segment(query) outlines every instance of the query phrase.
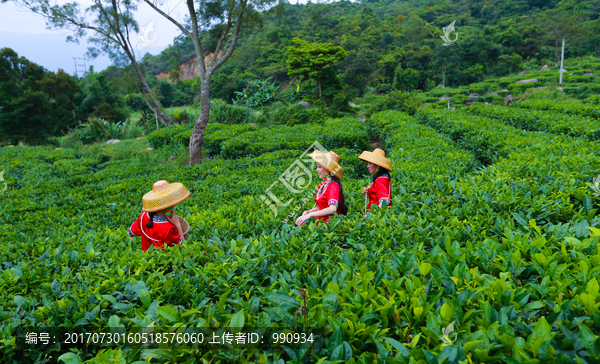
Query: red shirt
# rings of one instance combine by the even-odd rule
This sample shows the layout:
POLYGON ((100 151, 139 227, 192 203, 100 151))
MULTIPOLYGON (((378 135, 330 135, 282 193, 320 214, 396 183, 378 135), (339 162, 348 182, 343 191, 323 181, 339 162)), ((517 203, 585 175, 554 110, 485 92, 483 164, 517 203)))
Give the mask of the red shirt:
MULTIPOLYGON (((316 196, 315 201, 319 210, 325 209, 331 205, 335 205, 337 208, 337 213, 340 214, 341 212, 341 208, 339 204, 339 186, 336 182, 331 182, 327 185, 327 181, 323 181, 318 187, 316 196)), ((316 220, 324 220, 325 222, 329 222, 329 218, 334 215, 332 214, 324 216, 316 217, 316 220)))
POLYGON ((370 210, 372 204, 379 205, 383 201, 387 201, 388 205, 391 206, 391 186, 390 177, 388 174, 384 174, 376 179, 373 183, 370 184, 367 191, 368 201, 367 210, 370 210))
POLYGON ((172 223, 157 216, 154 217, 152 228, 145 227, 149 220, 149 215, 147 212, 143 212, 131 226, 129 232, 129 236, 142 236, 142 250, 146 251, 152 244, 157 248, 163 249, 165 243, 169 246, 180 245, 182 239, 181 238, 176 227, 172 223))

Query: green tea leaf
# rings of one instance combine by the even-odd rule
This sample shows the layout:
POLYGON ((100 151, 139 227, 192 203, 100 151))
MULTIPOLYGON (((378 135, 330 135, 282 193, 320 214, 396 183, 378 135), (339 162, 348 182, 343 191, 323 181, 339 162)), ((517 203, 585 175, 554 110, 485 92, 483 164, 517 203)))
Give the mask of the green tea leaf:
POLYGON ((171 307, 167 306, 157 306, 159 307, 155 307, 155 309, 159 314, 161 316, 165 319, 170 323, 180 322, 181 318, 177 311, 171 307))
POLYGON ((585 325, 579 321, 575 320, 579 327, 579 331, 578 338, 581 344, 585 347, 589 354, 597 357, 600 353, 600 351, 596 345, 596 341, 598 337, 585 325))
POLYGON ((447 322, 451 320, 454 314, 454 310, 453 309, 449 304, 445 303, 444 303, 441 308, 440 310, 440 314, 443 320, 447 322))
POLYGON ((411 353, 409 351, 403 344, 396 340, 392 338, 386 337, 383 338, 390 343, 399 353, 405 356, 407 356, 411 353))
POLYGON ((593 296, 595 300, 598 296, 599 290, 600 288, 597 280, 595 276, 594 278, 589 281, 586 287, 586 291, 592 296, 593 296))
POLYGON ((140 299, 145 308, 148 308, 150 305, 152 301, 151 302, 151 297, 148 291, 144 289, 141 289, 139 292, 140 299))
POLYGON ((467 353, 471 350, 478 344, 482 342, 481 340, 473 340, 475 341, 470 341, 464 344, 463 349, 464 352, 467 353))
POLYGON ((428 274, 431 270, 431 264, 427 262, 422 262, 419 269, 422 275, 424 276, 428 274))
POLYGON ((63 354, 59 357, 58 358, 58 362, 62 361, 66 364, 83 364, 83 362, 76 353, 69 352, 71 353, 68 353, 63 354))
POLYGON ((239 328, 243 328, 245 320, 244 315, 244 311, 242 310, 238 312, 233 316, 229 325, 230 327, 239 328))

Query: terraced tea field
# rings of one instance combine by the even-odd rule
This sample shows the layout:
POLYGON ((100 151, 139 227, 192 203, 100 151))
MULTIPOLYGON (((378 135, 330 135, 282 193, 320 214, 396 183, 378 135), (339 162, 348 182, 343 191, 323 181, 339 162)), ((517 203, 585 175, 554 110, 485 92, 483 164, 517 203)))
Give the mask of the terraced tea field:
MULTIPOLYGON (((420 109, 414 117, 395 111, 379 112, 364 123, 353 119, 329 120, 325 123, 263 128, 250 125, 209 125, 205 147, 211 159, 200 165, 180 167, 162 162, 155 152, 133 147, 112 154, 34 147, 0 148, 0 162, 7 188, 0 196, 0 227, 2 272, 0 350, 3 363, 56 362, 59 357, 66 363, 200 362, 317 363, 600 363, 600 308, 599 289, 600 259, 598 203, 590 187, 600 168, 596 110, 571 110, 559 106, 525 104, 506 107, 483 105, 461 111, 420 109), (178 330, 205 328, 288 328, 298 333, 308 328, 321 336, 312 347, 298 345, 229 349, 218 346, 197 349, 163 345, 153 349, 94 345, 24 344, 25 332, 39 332, 50 326, 75 333, 151 327, 178 330), (273 212, 259 198, 315 140, 338 153, 345 171, 342 181, 350 214, 336 217, 331 224, 296 226, 284 220, 297 206, 297 202, 273 212), (160 179, 184 183, 193 195, 176 209, 191 224, 190 240, 167 252, 152 250, 142 253, 139 239, 127 237, 128 228, 141 212, 141 197, 160 179), (369 183, 365 165, 356 157, 377 138, 393 162, 393 208, 363 216, 363 189, 369 183)), ((186 143, 190 128, 175 127, 157 131, 148 138, 154 147, 168 147, 169 143, 186 143)), ((280 186, 274 192, 283 202, 297 196, 280 186)), ((319 184, 313 170, 309 196, 319 184)))

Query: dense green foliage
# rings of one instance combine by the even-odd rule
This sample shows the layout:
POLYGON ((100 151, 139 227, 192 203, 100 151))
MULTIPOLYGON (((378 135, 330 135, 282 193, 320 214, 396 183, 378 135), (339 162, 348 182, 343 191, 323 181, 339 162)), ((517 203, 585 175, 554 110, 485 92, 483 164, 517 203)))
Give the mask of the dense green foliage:
POLYGON ((522 100, 511 104, 512 107, 536 110, 549 110, 571 115, 576 115, 591 117, 596 119, 600 119, 600 107, 586 104, 573 102, 569 103, 559 103, 549 100, 522 100))
POLYGON ((581 136, 591 140, 598 140, 600 137, 600 127, 596 118, 595 119, 575 114, 564 114, 552 111, 545 111, 521 108, 509 108, 500 106, 488 105, 474 105, 466 109, 469 113, 490 117, 504 122, 509 125, 529 130, 538 131, 545 131, 553 133, 580 137, 581 136))
POLYGON ((6 140, 14 144, 23 141, 30 143, 39 143, 45 140, 49 135, 55 135, 61 131, 66 132, 68 128, 76 125, 74 114, 76 106, 73 101, 80 89, 75 79, 61 70, 57 73, 47 71, 42 67, 25 59, 9 48, 1 48, 0 56, 0 141, 6 140))
MULTIPOLYGON (((596 144, 582 138, 519 129, 497 120, 458 111, 419 109, 413 117, 395 110, 376 113, 365 123, 346 118, 295 126, 269 126, 208 124, 206 142, 216 158, 198 165, 181 167, 159 163, 159 152, 132 149, 83 152, 35 147, 0 148, 0 161, 8 187, 0 200, 0 205, 6 213, 0 223, 3 284, 0 330, 3 362, 36 362, 49 355, 71 362, 133 362, 140 359, 155 362, 276 362, 280 359, 327 363, 334 361, 420 363, 498 362, 523 363, 537 360, 550 363, 593 362, 599 360, 600 304, 598 281, 600 254, 597 201, 587 187, 600 168, 600 156, 596 144), (71 353, 60 347, 18 346, 10 339, 29 330, 52 325, 74 330, 120 326, 227 326, 241 323, 245 326, 314 327, 324 329, 325 345, 306 351, 298 348, 250 351, 131 350, 90 346, 71 353), (300 214, 293 204, 279 209, 277 217, 258 199, 315 139, 339 153, 349 214, 327 224, 299 227, 281 221, 282 216, 300 214), (141 197, 156 179, 183 182, 193 194, 176 209, 191 224, 190 240, 168 252, 141 252, 138 241, 125 233, 140 211, 141 197), (365 166, 357 157, 370 138, 378 138, 393 162, 393 204, 389 211, 376 210, 363 219, 363 196, 360 192, 368 183, 365 166), (452 345, 443 345, 440 335, 454 321, 458 340, 452 345)), ((190 132, 188 124, 161 129, 150 136, 153 145, 164 146, 190 132)), ((297 196, 282 187, 274 191, 283 201, 297 196)), ((299 207, 310 208, 311 200, 299 207)), ((311 189, 317 185, 312 175, 311 189)))
MULTIPOLYGON (((410 1, 283 5, 280 14, 269 14, 261 31, 244 34, 232 58, 212 77, 213 96, 238 103, 214 102, 204 137, 202 164, 182 167, 164 157, 186 152, 199 106, 168 110, 176 125, 161 128, 148 135, 149 146, 137 140, 110 145, 97 144, 80 149, 21 146, 0 148, 0 166, 7 189, 0 192, 0 275, 0 356, 3 363, 55 362, 76 363, 215 363, 236 362, 457 364, 468 363, 600 363, 600 220, 596 178, 600 170, 597 121, 600 62, 588 55, 600 47, 597 25, 600 8, 593 1, 475 1, 460 3, 437 0, 430 4, 410 1), (126 327, 188 328, 197 327, 308 327, 321 329, 325 342, 308 350, 293 346, 261 351, 137 349, 88 345, 71 350, 62 345, 22 345, 24 333, 51 326, 77 332, 126 327), (306 202, 279 182, 315 140, 339 154, 348 215, 334 217, 330 224, 295 226, 293 220, 311 206, 318 181, 314 173, 298 178, 307 183, 306 202), (141 198, 157 179, 185 183, 192 196, 175 208, 190 224, 190 240, 169 250, 141 252, 139 238, 129 238, 126 231, 141 212, 141 198), (358 154, 380 144, 392 162, 392 207, 364 214, 364 189, 372 180, 358 154), (335 70, 298 85, 285 66, 295 37, 301 48, 329 47, 346 57, 335 70), (538 71, 542 64, 556 62, 556 33, 569 38, 563 92, 557 88, 557 66, 538 71), (454 45, 442 47, 438 30, 455 20, 461 37, 454 45), (278 206, 276 215, 262 201, 268 189, 288 205, 278 206), (320 83, 328 108, 298 105, 299 100, 317 101, 320 83), (454 325, 456 342, 442 340, 449 325, 454 325), (525 94, 529 97, 506 106, 510 97, 525 94), (348 105, 351 96, 359 96, 361 105, 348 105), (524 68, 535 71, 505 77, 524 68), (516 82, 530 78, 538 82, 516 82)), ((146 132, 150 126, 129 69, 112 67, 100 73, 89 72, 79 83, 83 91, 76 95, 77 82, 60 73, 46 79, 74 84, 70 107, 87 119, 74 133, 81 142, 133 136, 143 127, 126 118, 124 103, 140 112, 146 132)), ((171 83, 150 75, 149 81, 164 107, 195 103, 200 84, 198 78, 171 83)), ((193 58, 189 42, 180 38, 160 56, 144 56, 145 71, 157 74, 193 58)), ((34 75, 17 83, 0 77, 0 91, 33 89, 50 73, 22 59, 18 60, 34 75)), ((16 122, 11 104, 0 104, 0 125, 16 122)), ((217 40, 210 35, 204 44, 213 50, 217 40)))
MULTIPOLYGON (((489 77, 502 76, 526 69, 531 71, 547 64, 555 70, 557 37, 555 32, 568 39, 565 51, 566 59, 588 55, 598 57, 600 48, 600 27, 598 6, 590 0, 538 2, 532 1, 491 2, 482 0, 461 4, 443 0, 437 0, 431 3, 415 2, 397 2, 382 0, 356 3, 343 1, 326 4, 285 4, 282 12, 268 15, 261 30, 243 36, 230 60, 213 78, 214 96, 226 100, 233 100, 236 92, 242 91, 249 81, 271 78, 279 84, 286 84, 294 78, 287 73, 288 47, 293 46, 294 37, 315 44, 332 43, 348 51, 348 58, 340 65, 339 76, 354 95, 361 96, 369 90, 385 92, 395 87, 401 90, 419 89, 425 92, 445 81, 445 86, 456 87, 482 81, 489 77), (445 47, 440 37, 443 27, 456 20, 457 41, 450 47, 445 47)), ((183 63, 192 58, 193 48, 189 41, 179 37, 171 47, 156 57, 147 55, 143 62, 152 73, 166 72, 169 58, 175 57, 183 63)), ((584 72, 578 75, 565 74, 565 79, 581 88, 588 86, 584 72)), ((207 50, 211 52, 218 39, 211 39, 207 50)))

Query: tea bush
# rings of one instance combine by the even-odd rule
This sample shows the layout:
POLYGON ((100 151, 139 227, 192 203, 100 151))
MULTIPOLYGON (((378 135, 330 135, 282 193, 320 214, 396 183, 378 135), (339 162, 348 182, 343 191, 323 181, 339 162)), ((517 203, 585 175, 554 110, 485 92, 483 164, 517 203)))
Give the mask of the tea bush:
POLYGON ((216 100, 211 102, 210 114, 209 119, 209 123, 236 124, 255 123, 256 119, 251 108, 239 105, 232 105, 220 100, 216 100))
POLYGON ((474 105, 466 110, 470 113, 485 116, 500 120, 509 125, 528 130, 537 131, 545 131, 558 134, 562 134, 579 137, 583 137, 590 140, 597 140, 600 136, 600 127, 595 119, 574 114, 564 114, 551 111, 546 111, 514 107, 507 107, 488 105, 474 105))
POLYGON ((263 109, 265 121, 268 125, 285 125, 290 126, 302 124, 322 122, 326 117, 322 109, 316 107, 306 108, 299 104, 286 105, 278 103, 263 109))
POLYGON ((562 102, 558 103, 553 100, 528 100, 526 99, 511 103, 510 106, 519 108, 536 110, 551 111, 577 116, 585 116, 600 119, 600 107, 590 105, 578 102, 562 102))
MULTIPOLYGON (((237 139, 261 155, 208 161, 198 165, 179 167, 160 163, 152 152, 129 150, 111 157, 100 153, 37 147, 0 148, 0 160, 7 188, 0 196, 1 284, 0 356, 5 363, 54 362, 181 362, 342 362, 453 363, 466 362, 547 363, 594 362, 599 360, 600 304, 598 279, 600 262, 598 203, 588 186, 600 167, 597 145, 585 139, 515 128, 497 120, 452 110, 420 109, 414 117, 395 111, 375 113, 368 122, 352 125, 353 119, 329 120, 325 125, 261 128, 221 140, 221 151, 236 154, 231 141, 237 139), (352 137, 339 143, 340 164, 346 169, 342 181, 350 213, 333 218, 331 224, 294 226, 293 219, 312 206, 317 179, 307 174, 309 200, 305 202, 280 185, 272 190, 281 201, 294 200, 274 213, 259 199, 316 138, 347 133, 366 139, 368 129, 379 137, 392 163, 393 205, 387 210, 375 209, 363 219, 364 197, 360 191, 370 183, 352 137), (21 345, 25 333, 52 326, 75 332, 108 331, 116 327, 236 327, 320 327, 325 341, 309 350, 296 347, 233 351, 216 347, 210 350, 133 349, 90 345, 71 350, 63 345, 21 345), (168 251, 141 251, 139 239, 127 238, 127 230, 140 212, 142 195, 161 178, 184 183, 193 194, 175 208, 191 225, 189 241, 168 251), (451 322, 457 334, 441 340, 451 322)), ((209 124, 212 136, 243 125, 209 124)))
POLYGON ((388 110, 393 110, 405 112, 413 116, 420 104, 418 99, 410 93, 404 93, 400 91, 394 90, 375 99, 369 106, 366 111, 366 116, 369 117, 378 112, 388 110))

